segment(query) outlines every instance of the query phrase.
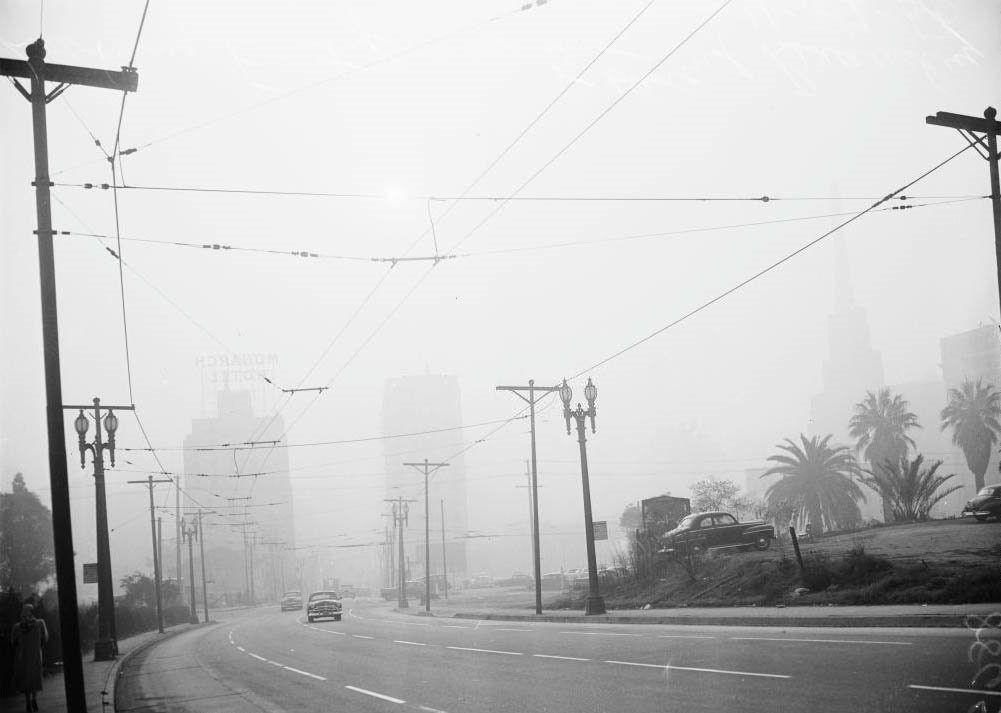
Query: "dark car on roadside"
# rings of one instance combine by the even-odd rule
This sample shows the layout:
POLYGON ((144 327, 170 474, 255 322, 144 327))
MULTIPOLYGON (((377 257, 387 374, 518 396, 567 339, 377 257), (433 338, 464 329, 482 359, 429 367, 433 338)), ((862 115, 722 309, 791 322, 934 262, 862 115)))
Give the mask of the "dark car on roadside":
POLYGON ((697 552, 713 549, 733 548, 767 550, 775 536, 775 531, 773 526, 762 521, 738 522, 734 516, 725 512, 708 512, 688 515, 681 520, 678 526, 666 533, 661 540, 663 552, 672 553, 692 551, 697 552))
POLYGON ((281 612, 290 611, 297 611, 303 608, 302 592, 294 589, 283 593, 280 603, 281 612))
POLYGON ((337 621, 340 621, 342 616, 342 602, 337 592, 330 590, 321 590, 310 594, 307 604, 307 619, 311 623, 320 618, 332 618, 337 621))
POLYGON ((1001 483, 983 487, 963 508, 962 515, 971 514, 978 521, 984 521, 991 517, 1001 519, 1001 483))

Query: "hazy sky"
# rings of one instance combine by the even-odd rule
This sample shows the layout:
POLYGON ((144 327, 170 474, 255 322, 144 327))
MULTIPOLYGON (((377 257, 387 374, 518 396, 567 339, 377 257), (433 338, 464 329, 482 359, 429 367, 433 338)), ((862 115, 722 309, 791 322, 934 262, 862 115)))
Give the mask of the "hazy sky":
MULTIPOLYGON (((320 397, 296 395, 283 413, 290 443, 378 436, 384 380, 428 371, 459 376, 466 423, 506 418, 521 402, 492 388, 499 383, 551 382, 584 371, 598 385, 598 428, 589 449, 596 518, 615 521, 625 503, 668 490, 685 495, 688 483, 707 475, 736 476, 761 463, 780 439, 807 430, 810 396, 820 390, 827 317, 834 305, 835 241, 826 240, 701 313, 594 370, 588 368, 674 320, 827 231, 848 216, 693 232, 683 231, 858 211, 920 175, 965 145, 957 132, 925 125, 924 116, 943 110, 977 115, 1001 101, 1001 3, 988 0, 800 3, 793 0, 734 0, 645 79, 639 81, 722 3, 655 1, 468 195, 508 198, 542 168, 520 197, 772 197, 772 201, 428 200, 460 195, 647 3, 554 0, 522 10, 520 0, 239 3, 152 0, 136 56, 140 90, 126 102, 121 134, 126 185, 362 194, 349 198, 122 190, 118 194, 132 383, 130 396, 125 353, 115 240, 67 235, 56 240, 64 401, 135 402, 154 447, 177 448, 204 409, 199 357, 227 352, 276 354, 278 386, 332 386, 320 397), (386 264, 367 258, 433 255, 435 239, 447 262, 386 264), (214 243, 276 252, 211 251, 169 243, 214 243), (359 260, 293 258, 291 251, 366 258, 359 260)), ((999 317, 989 201, 974 200, 867 215, 842 231, 857 301, 865 306, 889 384, 937 377, 939 338, 999 317)), ((48 494, 30 107, 7 83, 0 95, 0 273, 2 358, 0 484, 22 470, 30 487, 48 494)), ((110 180, 109 166, 89 135, 113 146, 121 95, 75 86, 48 107, 51 173, 55 229, 115 236, 112 192, 78 187, 110 180)), ((381 525, 382 443, 290 451, 300 538, 338 531, 365 542, 381 525)), ((129 61, 144 3, 48 0, 41 18, 49 61, 117 69, 129 61)), ((471 519, 482 531, 523 527, 526 425, 519 420, 467 452, 471 519)), ((552 407, 538 424, 542 520, 581 520, 576 444, 552 407)), ((149 455, 131 453, 132 470, 108 475, 112 546, 145 536, 144 489, 121 484, 157 466, 149 455)), ((970 151, 906 191, 909 205, 989 193, 987 163, 970 151)), ((0 54, 18 59, 40 32, 39 1, 3 0, 0 4, 0 54)), ((77 530, 89 527, 94 495, 71 438, 68 450, 77 530)), ((123 417, 119 445, 144 446, 134 419, 123 417)), ((159 454, 167 470, 181 470, 180 452, 159 454)), ((489 433, 486 427, 461 434, 467 445, 489 433)))

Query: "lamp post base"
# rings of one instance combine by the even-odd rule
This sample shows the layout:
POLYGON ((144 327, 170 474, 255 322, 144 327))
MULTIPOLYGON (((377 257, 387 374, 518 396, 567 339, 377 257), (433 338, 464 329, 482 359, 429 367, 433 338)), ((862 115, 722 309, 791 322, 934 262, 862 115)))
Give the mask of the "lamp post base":
POLYGON ((94 647, 94 661, 108 661, 115 660, 116 656, 116 644, 113 640, 109 639, 108 640, 96 641, 94 647))
POLYGON ((587 597, 585 605, 585 615, 601 615, 606 613, 606 609, 604 599, 600 596, 595 595, 587 597))

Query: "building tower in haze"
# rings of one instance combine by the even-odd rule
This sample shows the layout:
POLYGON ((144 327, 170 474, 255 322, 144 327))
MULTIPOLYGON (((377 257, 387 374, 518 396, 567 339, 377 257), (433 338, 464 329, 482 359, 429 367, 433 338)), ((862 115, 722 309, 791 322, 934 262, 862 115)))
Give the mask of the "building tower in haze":
POLYGON ((295 545, 295 528, 287 449, 283 440, 284 426, 280 416, 273 418, 254 415, 251 391, 225 389, 217 392, 217 416, 192 420, 191 434, 184 441, 183 511, 190 514, 199 507, 218 513, 204 518, 206 559, 210 597, 234 601, 243 600, 248 594, 251 562, 245 559, 253 554, 253 590, 258 601, 266 601, 294 585, 295 560, 291 553, 295 545), (220 444, 243 444, 252 440, 257 442, 276 441, 274 445, 264 445, 251 448, 219 448, 220 444), (231 524, 252 521, 246 528, 248 543, 244 544, 244 529, 231 524), (208 446, 217 448, 199 450, 208 446))
POLYGON ((431 563, 431 576, 440 575, 442 571, 441 523, 442 501, 444 506, 446 548, 445 552, 449 581, 460 581, 468 577, 466 537, 468 531, 466 479, 463 456, 457 455, 463 448, 461 397, 457 377, 431 374, 388 379, 384 385, 383 424, 386 483, 385 498, 390 499, 401 497, 413 500, 409 508, 409 519, 404 538, 411 580, 424 576, 425 549, 424 482, 422 473, 413 468, 403 466, 402 462, 420 462, 426 458, 432 462, 450 462, 449 466, 434 473, 431 478, 429 492, 431 563), (439 432, 400 438, 391 438, 402 434, 430 432, 439 432))
MULTIPOLYGON (((823 437, 832 433, 831 444, 853 446, 848 431, 855 404, 861 402, 868 391, 876 391, 886 385, 881 355, 872 346, 866 310, 855 302, 850 280, 847 250, 842 238, 837 244, 836 271, 836 297, 835 312, 828 317, 829 352, 823 366, 823 392, 812 397, 809 435, 823 437)), ((863 520, 882 517, 881 500, 874 492, 867 490, 866 502, 860 504, 863 520)))

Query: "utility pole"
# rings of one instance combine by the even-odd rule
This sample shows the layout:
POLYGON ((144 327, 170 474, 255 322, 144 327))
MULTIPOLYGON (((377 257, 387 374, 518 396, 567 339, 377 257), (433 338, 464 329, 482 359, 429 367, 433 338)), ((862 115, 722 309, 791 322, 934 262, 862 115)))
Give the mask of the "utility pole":
POLYGON ((36 205, 40 279, 43 350, 46 400, 49 474, 51 495, 53 536, 62 646, 65 694, 69 713, 86 713, 85 688, 81 655, 68 477, 62 404, 56 282, 55 277, 48 154, 46 105, 71 85, 82 85, 128 92, 137 90, 138 76, 134 68, 112 71, 46 63, 44 41, 40 38, 26 48, 27 61, 0 58, 0 75, 9 77, 22 96, 32 104, 36 205), (45 81, 58 82, 52 93, 46 93, 45 81), (18 81, 19 77, 31 81, 27 91, 18 81))
POLYGON ((250 603, 252 607, 256 604, 255 586, 254 563, 256 540, 256 531, 251 531, 249 541, 249 566, 250 588, 250 603))
POLYGON ((408 520, 409 508, 409 503, 416 500, 406 500, 401 497, 394 499, 387 499, 383 501, 392 503, 392 514, 394 521, 394 531, 399 525, 398 560, 399 565, 398 584, 398 608, 402 609, 409 608, 409 603, 407 599, 406 572, 406 561, 403 532, 404 527, 408 520))
POLYGON ((537 393, 541 395, 559 391, 560 386, 546 387, 536 387, 533 379, 529 379, 528 386, 497 386, 495 390, 512 392, 528 404, 530 409, 531 452, 532 520, 532 532, 535 588, 536 598, 536 615, 542 615, 541 563, 540 558, 540 538, 538 525, 539 517, 538 511, 536 439, 535 418, 535 406, 541 396, 537 398, 537 393), (528 391, 527 397, 521 392, 528 391))
POLYGON ((531 471, 529 465, 529 461, 526 460, 526 473, 527 485, 514 486, 517 488, 522 488, 526 489, 528 496, 530 531, 530 540, 532 540, 532 545, 533 569, 536 555, 536 551, 534 539, 531 534, 535 532, 535 523, 533 502, 534 504, 531 471))
POLYGON ((178 590, 181 601, 183 602, 184 598, 182 561, 181 560, 181 542, 182 538, 181 531, 180 498, 181 484, 181 476, 175 476, 175 558, 176 556, 175 570, 178 590))
POLYGON ((154 575, 158 628, 159 633, 164 633, 162 602, 161 577, 161 568, 157 522, 155 520, 155 508, 153 496, 153 486, 157 483, 171 483, 169 479, 154 480, 151 474, 146 480, 140 480, 126 481, 130 484, 140 484, 148 486, 149 496, 150 516, 154 566, 154 575))
POLYGON ((266 541, 262 540, 260 544, 268 546, 271 551, 271 589, 276 601, 280 601, 282 593, 277 591, 279 584, 280 548, 285 545, 285 541, 279 540, 272 540, 266 541))
POLYGON ((926 117, 927 124, 957 129, 964 138, 989 164, 994 231, 995 235, 996 265, 1000 300, 1001 298, 1001 180, 999 180, 999 165, 998 136, 1001 131, 1001 123, 996 120, 997 112, 995 108, 989 107, 983 112, 983 118, 939 111, 935 116, 926 117))
POLYGON ((447 601, 448 599, 448 577, 447 570, 446 549, 445 526, 444 503, 444 499, 441 499, 441 522, 442 544, 442 567, 444 586, 444 596, 447 601))
POLYGON ((134 410, 134 406, 104 406, 105 415, 103 423, 108 436, 108 443, 102 441, 102 406, 99 398, 93 398, 93 406, 64 405, 63 409, 80 411, 74 422, 74 427, 78 435, 81 460, 81 468, 85 468, 85 454, 89 450, 93 456, 96 509, 96 529, 98 576, 98 636, 94 646, 94 661, 112 660, 118 655, 114 610, 114 591, 112 574, 107 512, 105 481, 104 450, 109 452, 111 466, 114 467, 115 437, 119 422, 114 412, 118 410, 134 410), (83 410, 92 408, 95 425, 95 439, 93 443, 86 443, 86 434, 89 428, 89 421, 83 410))
POLYGON ((157 517, 156 522, 156 544, 155 542, 156 555, 159 559, 161 584, 162 583, 163 573, 163 562, 162 539, 162 517, 157 517))
POLYGON ((198 526, 197 521, 192 521, 188 524, 182 518, 182 535, 188 544, 189 558, 190 596, 190 616, 189 623, 194 624, 198 624, 197 607, 195 592, 195 584, 193 560, 193 541, 198 535, 198 526))
POLYGON ((441 468, 450 466, 448 463, 430 463, 426 457, 422 463, 415 463, 411 462, 403 463, 404 466, 413 467, 419 471, 423 470, 424 478, 425 500, 425 613, 429 614, 431 610, 430 607, 431 591, 430 578, 430 549, 429 526, 429 474, 441 468))
POLYGON ((209 613, 207 591, 207 585, 205 563, 205 554, 204 549, 205 533, 202 518, 204 514, 215 514, 215 511, 204 511, 199 507, 197 514, 197 528, 201 535, 199 539, 202 580, 204 619, 205 624, 209 622, 209 613))

